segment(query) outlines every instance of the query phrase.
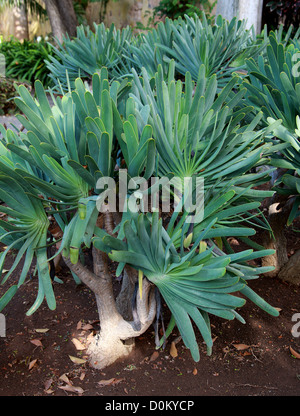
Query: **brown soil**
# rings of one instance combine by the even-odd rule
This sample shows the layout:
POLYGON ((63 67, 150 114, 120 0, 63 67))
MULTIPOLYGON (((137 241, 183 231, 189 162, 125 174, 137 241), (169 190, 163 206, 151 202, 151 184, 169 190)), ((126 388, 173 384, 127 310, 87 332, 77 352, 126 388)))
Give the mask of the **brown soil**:
MULTIPOLYGON (((173 333, 164 350, 155 351, 154 334, 151 330, 137 339, 135 352, 130 356, 101 371, 94 370, 87 362, 80 364, 74 363, 70 357, 87 358, 84 350, 78 350, 72 341, 74 337, 84 345, 88 337, 99 329, 99 325, 94 295, 83 285, 77 286, 67 270, 58 275, 65 283, 54 283, 58 303, 56 311, 51 312, 44 303, 33 316, 26 318, 25 314, 35 299, 37 282, 35 278, 30 279, 24 284, 4 311, 6 318, 6 337, 0 338, 0 396, 118 396, 123 399, 129 396, 168 397, 195 396, 297 396, 300 392, 300 337, 293 337, 291 331, 296 322, 292 322, 292 316, 299 311, 299 298, 300 288, 283 282, 275 278, 262 277, 249 283, 252 288, 274 306, 281 309, 280 316, 276 318, 270 316, 248 301, 240 312, 246 321, 245 326, 238 321, 225 321, 219 318, 211 317, 214 344, 212 356, 207 356, 205 347, 199 335, 201 358, 198 363, 193 362, 189 351, 184 346, 181 340, 176 343, 177 356, 173 357, 170 353, 171 341, 178 341, 178 332, 173 333)), ((291 251, 298 244, 298 236, 291 231, 290 246, 291 251)), ((0 297, 4 292, 4 288, 0 288, 0 297)))

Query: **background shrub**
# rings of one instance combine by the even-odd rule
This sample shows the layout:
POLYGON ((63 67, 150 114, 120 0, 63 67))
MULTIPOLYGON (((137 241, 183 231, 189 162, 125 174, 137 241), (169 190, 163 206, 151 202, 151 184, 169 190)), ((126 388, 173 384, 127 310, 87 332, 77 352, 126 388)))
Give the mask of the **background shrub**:
POLYGON ((41 38, 38 42, 34 41, 25 40, 22 42, 12 38, 11 40, 2 42, 0 44, 0 53, 5 56, 6 66, 6 75, 8 78, 12 78, 19 81, 26 81, 31 84, 36 80, 40 80, 43 84, 46 87, 50 86, 52 81, 48 76, 49 71, 44 61, 53 53, 51 46, 46 39, 41 38))
MULTIPOLYGON (((14 99, 17 94, 15 87, 15 85, 16 81, 12 79, 8 78, 0 77, 0 115, 3 115, 12 113, 15 111, 16 107, 14 100, 14 99)), ((30 86, 25 84, 27 88, 30 88, 30 86)), ((21 85, 22 83, 20 82, 17 84, 21 85)))

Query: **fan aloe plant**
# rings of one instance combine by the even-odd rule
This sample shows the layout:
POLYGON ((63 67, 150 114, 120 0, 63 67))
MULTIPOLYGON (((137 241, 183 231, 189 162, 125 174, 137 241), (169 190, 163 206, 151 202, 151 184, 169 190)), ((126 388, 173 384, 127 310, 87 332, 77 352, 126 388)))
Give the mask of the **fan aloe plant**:
MULTIPOLYGON (((299 176, 300 172, 299 168, 300 158, 300 149, 299 145, 300 129, 300 119, 298 115, 296 118, 296 128, 293 135, 286 127, 281 125, 274 129, 273 132, 276 138, 283 143, 281 152, 273 155, 270 162, 273 166, 282 169, 282 173, 275 181, 274 189, 280 194, 290 197, 294 201, 287 221, 287 225, 291 225, 295 218, 299 216, 300 194, 300 189, 299 176)), ((269 122, 272 123, 274 119, 269 118, 269 122)))
POLYGON ((153 77, 157 71, 158 64, 162 66, 164 70, 164 74, 166 75, 168 71, 168 63, 165 61, 172 56, 160 47, 163 46, 171 49, 173 47, 174 31, 173 27, 178 25, 178 21, 173 21, 168 18, 166 18, 164 22, 159 22, 156 28, 153 28, 146 33, 142 33, 131 43, 127 42, 127 47, 123 53, 123 59, 121 67, 116 69, 116 76, 122 77, 126 75, 128 77, 133 75, 131 71, 133 67, 140 75, 141 71, 141 68, 145 68, 150 77, 153 77))
MULTIPOLYGON (((108 236, 103 237, 100 243, 100 247, 105 250, 105 244, 112 250, 108 256, 115 261, 128 264, 137 270, 157 287, 172 312, 172 317, 165 335, 157 345, 161 345, 176 324, 183 338, 184 343, 190 350, 195 361, 199 360, 199 350, 191 321, 192 319, 199 329, 207 346, 208 355, 213 345, 209 320, 209 313, 227 319, 238 318, 241 322, 245 323, 242 317, 237 313, 236 308, 242 307, 245 303, 245 299, 238 296, 233 296, 233 292, 239 292, 247 296, 270 314, 277 316, 279 312, 264 301, 247 286, 246 280, 263 271, 254 269, 238 263, 259 257, 270 252, 261 252, 253 254, 251 249, 241 253, 228 255, 218 250, 215 254, 213 242, 210 248, 204 240, 211 242, 211 238, 214 234, 212 227, 216 223, 216 218, 212 220, 204 230, 198 235, 196 240, 187 252, 182 244, 185 235, 179 225, 170 232, 163 227, 162 220, 158 218, 158 212, 148 216, 140 214, 131 225, 129 221, 125 223, 125 233, 127 242, 121 242, 108 236)), ((142 299, 144 295, 142 285, 140 285, 140 291, 136 296, 142 299)), ((97 246, 98 238, 96 237, 93 242, 97 246)))
POLYGON ((25 283, 28 270, 35 267, 39 282, 38 297, 26 314, 33 314, 46 298, 50 310, 55 308, 56 281, 52 281, 48 264, 61 256, 76 281, 85 283, 95 294, 102 329, 91 343, 88 349, 93 367, 103 368, 133 350, 134 339, 155 323, 157 339, 162 296, 168 306, 172 316, 164 337, 156 340, 158 348, 163 344, 176 324, 194 359, 199 360, 199 351, 191 320, 197 324, 211 354, 212 344, 209 321, 209 313, 227 319, 237 318, 244 321, 237 311, 246 302, 237 293, 241 293, 272 315, 278 315, 278 311, 270 306, 248 286, 247 280, 255 278, 270 268, 253 268, 246 261, 270 254, 270 250, 233 252, 225 241, 227 236, 251 236, 255 231, 248 226, 257 215, 261 198, 268 194, 250 188, 264 180, 262 173, 257 176, 246 174, 248 169, 258 163, 262 153, 269 153, 271 145, 263 145, 260 139, 268 130, 254 132, 260 116, 249 126, 240 129, 237 121, 243 114, 234 110, 233 83, 216 96, 216 78, 206 79, 201 68, 195 94, 191 76, 187 73, 184 92, 181 81, 174 81, 174 63, 170 63, 167 84, 163 80, 162 67, 157 71, 151 91, 147 73, 141 81, 135 73, 132 94, 128 99, 128 83, 109 82, 107 69, 93 75, 91 90, 79 79, 75 80, 74 87, 57 99, 52 93, 54 105, 50 105, 41 83, 35 83, 36 99, 21 85, 16 103, 24 115, 18 116, 27 131, 16 133, 1 127, 0 160, 0 196, 5 203, 3 210, 8 219, 0 221, 1 240, 8 248, 1 253, 0 262, 2 268, 11 247, 19 250, 13 266, 2 282, 8 286, 13 270, 25 255, 25 261, 18 283, 10 286, 0 300, 0 310, 6 307, 19 287, 25 283), (128 187, 123 207, 129 207, 125 212, 114 212, 104 186, 113 182, 119 189, 122 184, 118 180, 120 171, 126 171, 125 182, 138 184, 138 177, 147 182, 154 176, 200 177, 207 170, 203 214, 196 224, 191 225, 189 213, 183 205, 186 195, 180 195, 166 220, 156 211, 136 211, 130 208, 129 199, 144 191, 128 187), (118 263, 116 275, 122 276, 122 288, 116 300, 113 293, 113 277, 108 267, 109 258, 118 263), (93 259, 92 271, 84 262, 85 254, 90 251, 93 259), (221 168, 219 157, 231 163, 234 168, 221 168), (209 168, 203 165, 204 159, 209 162, 209 168), (224 246, 217 240, 224 237, 224 246), (234 227, 242 221, 247 225, 234 227), (55 250, 50 254, 49 245, 55 250), (191 149, 195 154, 192 162, 191 149))
POLYGON ((53 46, 54 56, 48 56, 47 67, 50 72, 50 76, 56 85, 60 83, 66 91, 69 77, 72 88, 75 79, 79 76, 90 80, 92 74, 104 66, 108 68, 111 77, 119 78, 131 76, 131 69, 134 68, 139 74, 142 67, 146 68, 149 75, 153 78, 159 64, 163 67, 165 77, 168 71, 168 61, 175 59, 177 73, 183 75, 189 70, 194 81, 197 80, 200 66, 204 64, 206 76, 217 75, 219 89, 223 88, 236 71, 242 78, 245 74, 245 60, 250 57, 254 58, 264 51, 268 40, 266 35, 260 39, 256 39, 254 32, 246 29, 246 22, 235 18, 229 22, 220 16, 213 20, 208 20, 204 13, 200 15, 188 16, 174 20, 167 18, 146 34, 134 35, 129 27, 117 31, 114 26, 106 28, 103 23, 95 26, 95 32, 80 25, 77 30, 77 36, 71 40, 65 36, 64 42, 57 47, 53 46))
POLYGON ((50 72, 50 76, 59 91, 61 86, 66 92, 68 89, 68 83, 73 89, 75 79, 81 77, 82 79, 91 80, 93 74, 100 71, 102 67, 106 67, 109 71, 113 69, 116 71, 117 67, 122 65, 122 55, 128 44, 132 38, 132 31, 129 26, 121 30, 115 28, 114 23, 108 28, 102 23, 98 25, 94 24, 94 31, 88 27, 82 25, 77 28, 77 36, 71 40, 67 34, 63 39, 63 43, 58 42, 58 47, 52 45, 53 53, 46 62, 47 67, 50 72))
POLYGON ((249 80, 244 80, 243 87, 247 89, 246 99, 248 104, 253 105, 256 111, 263 111, 264 115, 264 124, 268 124, 267 118, 280 119, 283 121, 283 126, 287 128, 290 132, 294 133, 296 126, 296 117, 300 111, 300 86, 299 88, 300 73, 297 69, 297 55, 300 51, 293 45, 285 46, 277 40, 276 33, 271 32, 269 36, 269 43, 267 47, 266 62, 262 56, 258 57, 257 62, 251 58, 246 61, 249 75, 249 80))
MULTIPOLYGON (((264 245, 276 248, 276 255, 265 260, 264 264, 273 264, 275 268, 274 273, 278 274, 284 265, 288 263, 288 259, 283 229, 286 225, 290 225, 299 213, 299 195, 296 184, 298 179, 299 145, 298 135, 299 131, 300 97, 300 73, 298 69, 298 59, 300 55, 300 50, 295 46, 298 42, 294 41, 290 44, 281 41, 277 33, 271 32, 269 36, 269 44, 267 48, 265 57, 260 56, 256 62, 252 59, 247 60, 247 65, 249 73, 249 79, 244 81, 243 86, 247 89, 246 100, 246 105, 254 105, 253 117, 259 111, 263 111, 262 125, 268 125, 280 121, 281 125, 274 126, 272 141, 276 144, 278 152, 273 154, 270 160, 270 165, 278 169, 273 178, 275 194, 271 201, 269 209, 269 218, 274 234, 275 240, 270 236, 266 236, 264 245), (273 209, 278 205, 278 211, 273 209)), ((282 270, 281 277, 288 280, 288 272, 282 270)))
MULTIPOLYGON (((300 72, 297 70, 298 66, 297 59, 300 55, 300 50, 293 45, 284 46, 277 38, 277 33, 271 32, 269 37, 270 42, 267 48, 266 61, 261 57, 259 57, 257 63, 252 59, 248 60, 247 64, 249 72, 249 80, 244 82, 243 85, 247 90, 246 99, 246 103, 254 106, 254 114, 259 111, 263 112, 264 116, 262 120, 265 125, 271 124, 276 120, 281 120, 283 125, 275 127, 273 131, 277 141, 280 153, 272 155, 271 164, 279 168, 297 170, 298 146, 297 132, 299 132, 299 124, 300 104, 300 72), (293 169, 293 162, 295 165, 293 169)), ((291 223, 294 217, 295 207, 288 222, 291 223)))
POLYGON ((274 146, 264 142, 264 138, 269 136, 280 120, 263 129, 257 128, 263 115, 259 112, 249 125, 243 125, 242 121, 249 112, 254 111, 252 106, 236 111, 236 106, 242 99, 246 91, 242 89, 236 94, 232 92, 238 83, 238 77, 233 77, 224 89, 217 95, 218 87, 216 74, 207 79, 204 64, 200 67, 197 83, 192 81, 191 76, 187 71, 184 82, 175 80, 175 62, 171 61, 169 66, 168 81, 164 80, 163 68, 159 66, 155 79, 150 81, 156 88, 152 88, 147 73, 144 69, 142 81, 133 69, 135 90, 131 95, 137 103, 137 119, 141 126, 148 123, 152 126, 158 154, 158 173, 160 177, 174 175, 182 180, 187 177, 200 177, 204 179, 206 195, 215 195, 227 187, 233 189, 237 195, 235 199, 240 195, 242 199, 261 200, 267 196, 272 196, 273 192, 260 191, 252 188, 268 181, 268 174, 264 172, 257 174, 249 174, 251 167, 262 165, 269 161, 269 155, 278 149, 274 146))
POLYGON ((261 41, 257 40, 253 31, 246 29, 246 22, 233 18, 230 22, 218 15, 214 22, 208 21, 203 11, 202 16, 185 16, 172 24, 173 36, 172 47, 164 44, 158 44, 158 48, 165 53, 164 60, 169 61, 173 58, 176 62, 176 70, 183 75, 189 70, 194 81, 198 78, 199 69, 201 65, 205 65, 206 76, 217 74, 218 86, 220 89, 224 87, 230 79, 234 72, 239 72, 242 77, 245 70, 245 58, 258 56, 264 49, 266 45, 266 38, 261 41))

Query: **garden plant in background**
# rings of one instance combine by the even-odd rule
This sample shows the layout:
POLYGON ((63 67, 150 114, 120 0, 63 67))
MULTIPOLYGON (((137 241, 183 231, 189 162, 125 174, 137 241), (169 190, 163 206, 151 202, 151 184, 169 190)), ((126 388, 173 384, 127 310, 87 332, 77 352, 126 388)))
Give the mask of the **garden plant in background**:
POLYGON ((278 25, 283 25, 283 26, 287 32, 293 25, 293 30, 297 30, 300 24, 300 0, 287 0, 283 1, 279 0, 268 1, 265 7, 269 13, 267 15, 270 22, 269 25, 272 29, 277 29, 278 25))
POLYGON ((46 65, 45 60, 49 59, 49 55, 53 54, 53 50, 48 39, 39 38, 33 41, 25 40, 22 42, 16 39, 12 39, 8 41, 2 41, 0 44, 0 52, 5 57, 6 65, 6 77, 19 81, 24 81, 32 85, 36 80, 40 80, 46 88, 51 84, 51 80, 48 76, 49 71, 46 65))
POLYGON ((196 13, 200 15, 202 14, 202 10, 208 15, 210 15, 216 3, 217 2, 211 3, 207 0, 203 0, 197 1, 194 0, 190 1, 185 0, 183 1, 174 0, 176 1, 165 0, 161 0, 158 6, 154 7, 153 12, 153 21, 157 16, 161 19, 169 18, 173 20, 180 18, 178 17, 183 17, 187 15, 193 15, 196 13))
POLYGON ((26 85, 29 91, 30 89, 31 91, 31 86, 25 82, 26 83, 18 82, 16 80, 4 77, 0 77, 0 115, 14 114, 16 111, 16 106, 14 100, 16 96, 17 92, 16 91, 16 85, 26 85))
POLYGON ((230 22, 218 15, 214 22, 210 22, 202 11, 201 15, 186 16, 185 19, 179 18, 178 21, 171 22, 171 29, 172 39, 171 46, 165 44, 157 43, 156 46, 167 62, 171 59, 174 59, 176 63, 176 70, 183 75, 189 70, 195 82, 197 79, 200 66, 204 63, 206 70, 206 76, 216 74, 218 79, 218 87, 221 88, 225 86, 234 72, 239 72, 241 77, 245 68, 245 59, 251 57, 255 58, 263 51, 266 45, 266 39, 257 41, 253 30, 246 30, 246 22, 233 18, 230 22))
POLYGON ((37 41, 31 41, 25 40, 22 42, 13 38, 7 42, 1 39, 0 46, 0 55, 1 59, 0 66, 0 115, 13 114, 16 110, 14 99, 17 94, 15 85, 26 85, 29 90, 32 90, 32 86, 35 80, 39 79, 45 87, 49 86, 52 82, 48 75, 49 71, 46 65, 45 61, 53 52, 48 40, 42 38, 37 41))

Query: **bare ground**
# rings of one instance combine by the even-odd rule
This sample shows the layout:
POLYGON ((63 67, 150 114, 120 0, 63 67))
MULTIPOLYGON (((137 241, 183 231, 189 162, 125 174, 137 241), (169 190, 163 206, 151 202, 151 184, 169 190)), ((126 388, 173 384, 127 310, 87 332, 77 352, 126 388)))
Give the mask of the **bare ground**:
POLYGON ((225 321, 215 317, 211 318, 214 345, 212 355, 207 357, 205 345, 199 335, 201 358, 199 362, 195 363, 176 332, 171 337, 164 350, 155 350, 154 332, 150 330, 137 340, 134 354, 102 371, 97 371, 90 367, 87 361, 81 363, 74 362, 74 357, 86 360, 85 350, 76 349, 84 348, 89 337, 99 329, 99 324, 94 296, 84 285, 77 286, 66 270, 59 275, 65 284, 54 283, 58 302, 57 309, 51 313, 44 303, 33 316, 26 318, 25 314, 35 298, 37 281, 33 278, 26 282, 3 312, 6 317, 6 338, 0 338, 0 396, 124 396, 272 396, 298 396, 300 392, 300 338, 292 336, 292 316, 299 311, 299 287, 284 283, 274 278, 263 277, 258 280, 250 282, 251 286, 272 305, 281 309, 279 318, 271 317, 248 301, 240 312, 246 321, 244 325, 237 321, 225 321), (170 349, 172 341, 175 341, 175 349, 170 349))

